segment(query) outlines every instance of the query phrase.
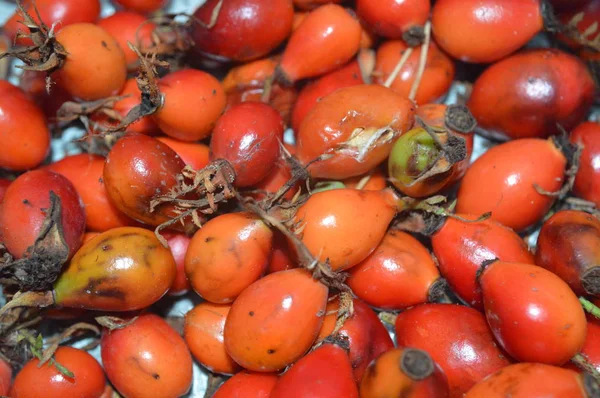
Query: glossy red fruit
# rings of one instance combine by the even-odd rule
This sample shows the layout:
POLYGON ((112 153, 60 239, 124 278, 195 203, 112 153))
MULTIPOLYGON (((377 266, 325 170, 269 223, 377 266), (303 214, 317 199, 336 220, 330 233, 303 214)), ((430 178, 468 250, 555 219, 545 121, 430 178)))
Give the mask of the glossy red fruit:
POLYGON ((246 369, 263 372, 278 371, 293 363, 304 355, 312 345, 316 338, 323 321, 329 288, 312 278, 311 274, 303 269, 292 269, 285 271, 277 272, 266 276, 249 286, 233 303, 225 325, 224 336, 227 351, 235 361, 246 369))
MULTIPOLYGON (((58 32, 63 27, 75 23, 83 23, 81 22, 94 23, 99 18, 101 6, 99 0, 36 0, 35 3, 42 21, 49 27, 54 26, 54 33, 58 32)), ((3 31, 11 41, 15 40, 17 32, 25 33, 29 33, 29 29, 23 24, 19 22, 24 20, 16 11, 4 24, 3 31)), ((20 1, 25 9, 37 23, 38 21, 37 14, 33 9, 31 0, 20 1)), ((15 42, 20 45, 33 45, 30 39, 21 38, 15 42)))
POLYGON ((339 397, 350 398, 358 398, 358 391, 353 375, 347 351, 343 348, 336 344, 326 343, 309 353, 297 362, 281 376, 271 393, 270 398, 300 398, 317 396, 323 398, 335 398, 339 397))
POLYGON ((579 167, 573 189, 577 196, 585 200, 591 201, 598 207, 600 207, 600 123, 584 122, 578 126, 571 133, 570 139, 572 143, 584 146, 579 161, 579 167))
MULTIPOLYGON (((424 70, 421 81, 416 92, 415 101, 418 105, 440 100, 449 90, 455 75, 455 66, 453 60, 448 56, 432 41, 429 46, 424 70)), ((401 40, 385 41, 377 50, 377 59, 374 74, 376 83, 384 84, 389 77, 404 53, 410 47, 401 40)), ((413 50, 398 74, 389 87, 403 96, 408 97, 416 78, 421 56, 422 45, 413 50)))
POLYGON ((152 45, 152 34, 156 28, 155 24, 142 15, 134 12, 122 11, 118 11, 113 14, 98 21, 97 25, 104 29, 116 39, 124 53, 127 65, 129 70, 134 70, 138 67, 139 60, 137 55, 134 51, 130 49, 128 43, 133 44, 141 50, 152 45))
POLYGON ((210 220, 193 236, 185 257, 185 272, 194 290, 207 301, 220 304, 233 302, 245 289, 261 277, 264 273, 271 255, 272 239, 273 234, 269 228, 262 220, 252 213, 244 212, 222 214, 210 220))
POLYGON ((402 37, 403 33, 408 31, 413 28, 422 26, 428 19, 430 11, 430 0, 386 0, 380 1, 358 0, 356 4, 356 11, 359 17, 369 25, 369 26, 377 35, 389 38, 398 39, 402 37))
POLYGON ((545 221, 538 236, 536 252, 536 264, 547 269, 565 281, 577 295, 600 295, 600 284, 598 280, 600 273, 600 220, 588 213, 576 210, 564 210, 556 213, 545 221))
POLYGON ((227 352, 225 347, 223 335, 226 319, 231 307, 231 304, 215 304, 207 302, 202 302, 186 313, 183 333, 186 343, 195 359, 213 373, 226 374, 226 375, 233 374, 240 370, 239 365, 233 361, 227 352))
POLYGON ((585 314, 576 296, 565 282, 544 268, 529 264, 513 263, 498 261, 486 266, 479 278, 487 320, 497 340, 512 357, 523 362, 537 362, 560 366, 580 351, 584 343, 586 334, 586 321, 585 314))
POLYGON ((384 237, 391 221, 399 209, 396 196, 392 190, 366 191, 345 188, 322 191, 314 194, 298 209, 294 218, 302 241, 310 253, 321 262, 327 262, 332 269, 341 271, 349 269, 362 261, 372 253, 384 237), (355 231, 362 231, 358 235, 355 231))
POLYGON ((37 105, 41 109, 47 120, 47 123, 51 126, 57 124, 56 115, 62 104, 68 101, 73 101, 73 97, 63 88, 57 85, 53 86, 49 93, 46 89, 46 73, 44 72, 25 70, 19 78, 19 87, 26 93, 27 97, 37 105))
POLYGON ((131 134, 119 139, 110 151, 106 159, 103 175, 105 186, 109 197, 113 204, 122 212, 135 220, 156 226, 168 220, 175 215, 173 207, 169 205, 157 207, 156 212, 150 212, 150 201, 157 195, 166 194, 176 183, 176 176, 186 166, 182 159, 167 145, 151 137, 137 134, 131 134))
POLYGON ((144 14, 148 14, 157 11, 168 4, 169 0, 114 0, 115 3, 128 10, 144 14))
POLYGON ((572 370, 536 363, 519 363, 507 367, 482 380, 463 397, 468 398, 503 398, 508 396, 515 398, 547 397, 558 398, 584 398, 593 397, 598 388, 597 383, 593 381, 591 377, 583 377, 572 370))
POLYGON ((449 383, 450 397, 459 398, 484 377, 497 371, 511 363, 496 344, 483 315, 476 310, 463 306, 447 304, 424 304, 407 310, 399 314, 395 323, 396 339, 399 346, 418 348, 428 352, 433 360, 440 366, 446 375, 449 383))
POLYGON ((362 30, 359 22, 349 11, 336 4, 326 4, 310 12, 290 37, 276 71, 277 80, 291 84, 301 79, 318 76, 336 69, 350 60, 359 51, 362 30))
POLYGON ((103 332, 101 343, 101 352, 103 365, 110 382, 123 396, 134 397, 146 397, 150 396, 158 398, 178 397, 187 393, 192 383, 192 358, 184 341, 174 329, 158 316, 150 313, 139 316, 124 328, 103 332))
POLYGON ((542 2, 538 0, 439 0, 434 4, 432 12, 432 27, 435 40, 452 57, 463 61, 477 63, 490 63, 499 60, 516 51, 543 29, 544 25, 542 2), (460 25, 460 29, 455 28, 460 25))
MULTIPOLYGON (((394 344, 387 330, 374 311, 366 304, 358 299, 352 299, 352 315, 346 319, 343 325, 338 332, 342 338, 346 338, 349 345, 349 356, 355 381, 359 383, 369 363, 383 353, 393 348, 394 344)), ((328 303, 326 311, 327 313, 317 339, 317 341, 322 341, 331 335, 335 328, 340 301, 339 297, 328 303)))
MULTIPOLYGON (((600 322, 594 318, 589 320, 588 318, 586 339, 580 354, 585 358, 590 365, 598 371, 600 371, 600 322)), ((584 372, 573 363, 569 362, 563 367, 575 370, 579 372, 584 372)))
POLYGON ((319 101, 303 121, 297 134, 297 157, 302 163, 307 164, 323 154, 332 155, 326 159, 312 163, 309 168, 311 175, 318 178, 342 179, 367 173, 387 158, 397 137, 411 128, 414 123, 415 106, 413 102, 385 87, 373 84, 352 86, 337 90, 319 101))
POLYGON ((26 171, 39 165, 45 158, 49 151, 50 145, 50 134, 42 110, 26 97, 23 91, 4 80, 0 80, 0 138, 3 148, 0 152, 0 168, 17 171, 26 171))
MULTIPOLYGON (((587 1, 583 4, 576 4, 582 2, 577 0, 572 2, 570 9, 563 12, 559 13, 558 17, 562 23, 571 27, 574 27, 579 34, 582 42, 592 43, 598 41, 600 36, 597 24, 594 28, 594 24, 600 19, 600 1, 596 0, 587 1)), ((558 36, 562 39, 564 39, 569 46, 576 49, 583 47, 583 43, 574 41, 574 40, 565 38, 558 36)))
POLYGON ((370 364, 360 384, 360 398, 400 397, 411 398, 427 398, 432 397, 443 398, 448 397, 448 385, 446 376, 440 368, 425 351, 412 348, 398 348, 385 352, 370 364))
POLYGON ((276 374, 264 373, 256 373, 247 371, 243 371, 238 373, 229 379, 223 384, 219 388, 215 393, 213 398, 270 398, 270 394, 278 380, 278 376, 276 374))
POLYGON ((26 255, 27 249, 34 244, 40 232, 46 216, 46 210, 50 208, 50 193, 53 192, 60 200, 62 212, 61 220, 65 242, 69 249, 69 258, 80 248, 85 228, 85 212, 83 204, 73 184, 67 179, 61 175, 43 170, 35 170, 23 174, 10 184, 0 206, 0 233, 3 237, 3 242, 9 252, 16 258, 20 258, 26 255))
POLYGON ((177 269, 176 277, 169 291, 169 295, 176 295, 174 296, 185 294, 191 287, 186 275, 184 267, 184 262, 186 253, 191 240, 187 235, 180 233, 171 233, 163 233, 163 236, 167 241, 170 250, 174 258, 177 269))
POLYGON ((256 184, 266 177, 273 168, 279 157, 279 146, 283 140, 284 124, 280 114, 274 109, 268 105, 260 102, 245 102, 232 107, 219 118, 213 131, 210 148, 211 148, 211 159, 225 159, 231 163, 235 171, 235 184, 239 187, 246 187, 256 184))
POLYGON ((495 221, 489 219, 482 221, 474 222, 478 217, 469 215, 459 214, 461 218, 472 220, 469 222, 450 217, 445 219, 443 223, 431 237, 432 248, 439 264, 439 270, 454 292, 468 304, 481 311, 483 310, 483 305, 480 288, 477 282, 477 273, 485 262, 498 258, 503 261, 534 264, 534 258, 524 240, 512 230, 495 221))
POLYGON ((223 111, 226 104, 226 97, 223 89, 218 80, 208 73, 194 69, 182 69, 168 74, 159 81, 159 88, 164 96, 164 103, 161 107, 152 117, 163 132, 173 138, 185 141, 196 141, 206 138, 214 127, 216 121, 223 111))
POLYGON ((85 209, 86 225, 88 230, 103 232, 113 228, 131 225, 135 222, 116 208, 110 201, 106 191, 103 178, 103 174, 105 159, 101 156, 86 154, 68 156, 57 162, 50 164, 46 170, 60 174, 67 178, 73 185, 81 198, 85 209))
POLYGON ((298 133, 301 123, 309 113, 322 98, 341 88, 366 83, 361 73, 360 66, 357 61, 352 61, 343 67, 327 74, 307 84, 300 92, 293 109, 292 118, 292 128, 298 133))
POLYGON ((188 142, 176 140, 169 137, 157 137, 158 140, 166 144, 178 154, 185 163, 187 165, 191 166, 194 170, 199 170, 207 166, 210 161, 209 156, 210 149, 208 145, 198 142, 188 142))
POLYGON ((303 10, 307 10, 313 9, 322 5, 329 3, 340 3, 343 1, 341 0, 293 0, 294 6, 299 9, 303 10))
POLYGON ((278 231, 273 231, 273 244, 270 261, 265 274, 270 274, 276 272, 296 268, 298 267, 297 259, 291 254, 286 237, 278 231))
POLYGON ((370 256, 357 265, 350 269, 350 275, 346 282, 355 294, 370 305, 377 308, 395 310, 399 310, 427 302, 430 289, 440 275, 433 258, 427 249, 417 240, 410 235, 400 231, 390 230, 370 256))
MULTIPOLYGON (((251 187, 248 194, 258 200, 264 199, 267 194, 275 194, 291 180, 292 176, 292 172, 289 164, 286 159, 281 158, 276 161, 274 166, 268 174, 258 183, 251 187)), ((301 184, 297 183, 289 189, 283 197, 288 200, 292 200, 300 188, 301 184)))
POLYGON ((49 361, 40 367, 38 358, 31 359, 17 375, 8 396, 16 398, 59 397, 81 397, 100 398, 105 389, 106 380, 101 366, 91 355, 82 350, 66 346, 57 349, 53 357, 58 363, 73 373, 74 377, 70 377, 63 374, 49 361))
POLYGON ((491 211, 491 219, 499 222, 519 232, 535 224, 546 214, 555 200, 552 196, 544 195, 536 190, 535 186, 549 192, 554 192, 560 189, 565 177, 566 158, 552 140, 534 139, 520 139, 497 145, 486 152, 471 165, 464 177, 458 193, 456 211, 462 213, 480 215, 491 211))
POLYGON ((293 19, 293 5, 291 0, 283 0, 274 2, 267 0, 232 0, 224 2, 217 0, 209 0, 194 12, 194 17, 203 23, 195 23, 192 37, 194 41, 196 51, 237 61, 245 61, 258 58, 268 54, 286 39, 291 32, 293 19), (213 26, 209 26, 214 17, 216 11, 216 22, 213 26))
POLYGON ((488 68, 475 82, 467 105, 477 121, 481 132, 498 139, 543 138, 559 132, 558 123, 568 131, 573 128, 585 118, 594 100, 595 90, 594 81, 585 64, 578 57, 553 49, 540 49, 521 52, 496 63, 488 68))

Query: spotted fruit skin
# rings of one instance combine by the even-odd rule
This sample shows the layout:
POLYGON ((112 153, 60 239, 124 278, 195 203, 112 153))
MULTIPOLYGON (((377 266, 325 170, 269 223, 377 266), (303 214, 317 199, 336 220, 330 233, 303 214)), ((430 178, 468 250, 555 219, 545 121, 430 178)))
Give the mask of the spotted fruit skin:
POLYGON ((129 311, 145 308, 157 301, 169 290, 175 278, 176 272, 176 265, 170 250, 162 245, 152 231, 135 227, 120 227, 104 232, 85 243, 75 254, 65 270, 54 285, 55 304, 67 307, 111 311, 129 311))

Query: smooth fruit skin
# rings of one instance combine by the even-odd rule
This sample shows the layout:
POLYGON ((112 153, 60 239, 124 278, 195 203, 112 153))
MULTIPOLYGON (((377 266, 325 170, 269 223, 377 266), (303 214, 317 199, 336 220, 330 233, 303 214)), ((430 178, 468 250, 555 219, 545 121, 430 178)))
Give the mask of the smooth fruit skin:
POLYGON ((164 96, 164 104, 152 117, 164 133, 170 137, 184 141, 196 141, 206 138, 210 133, 216 121, 223 111, 226 104, 225 92, 217 79, 205 72, 193 69, 183 69, 168 74, 159 80, 159 88, 164 96))
POLYGON ((100 398, 105 388, 106 381, 102 367, 92 356, 85 351, 67 346, 58 347, 53 357, 56 361, 73 373, 75 377, 71 378, 60 373, 50 361, 39 367, 39 360, 35 358, 29 361, 17 375, 12 386, 9 396, 15 398, 33 398, 46 397, 50 398, 73 397, 100 398))
POLYGON ((389 397, 418 398, 445 398, 449 395, 447 378, 439 366, 430 357, 420 358, 420 363, 414 365, 406 355, 412 355, 416 351, 420 351, 427 355, 424 351, 409 348, 397 348, 385 352, 371 363, 359 385, 361 398, 385 398, 389 397), (405 360, 410 365, 417 366, 421 365, 425 369, 430 368, 430 374, 414 376, 405 372, 404 367, 405 360))
POLYGON ((154 23, 147 21, 146 17, 138 13, 125 11, 118 11, 113 14, 98 21, 97 25, 104 29, 116 39, 124 53, 126 62, 129 70, 135 70, 139 60, 137 54, 129 48, 128 43, 129 42, 141 49, 152 45, 152 34, 157 27, 154 23))
POLYGON ((589 397, 584 388, 582 377, 572 370, 536 363, 521 363, 508 366, 481 381, 470 390, 464 397, 469 398, 503 398, 508 396, 515 398, 550 397, 555 398, 585 398, 589 397))
MULTIPOLYGON (((62 27, 75 23, 83 23, 81 22, 93 23, 97 20, 100 14, 101 7, 100 0, 36 0, 35 4, 43 22, 50 27, 55 25, 54 32, 58 32, 62 27)), ((5 23, 3 27, 3 31, 9 38, 11 42, 15 40, 17 32, 25 33, 29 33, 29 28, 20 22, 24 18, 16 11, 5 23)), ((39 22, 36 13, 31 6, 32 1, 26 0, 21 2, 26 10, 36 22, 39 22)), ((30 39, 21 38, 16 40, 16 44, 23 45, 33 45, 30 39)))
POLYGON ((157 315, 151 314, 145 314, 140 316, 124 328, 111 331, 104 330, 101 341, 101 351, 102 361, 108 378, 116 389, 124 396, 131 398, 141 398, 148 397, 163 398, 179 397, 186 394, 189 390, 192 382, 192 358, 184 341, 173 328, 157 315))
MULTIPOLYGON (((594 42, 598 40, 600 32, 598 31, 597 26, 594 28, 594 23, 596 23, 600 17, 600 1, 596 0, 587 1, 583 4, 578 5, 578 0, 572 2, 571 9, 558 14, 558 17, 562 23, 566 25, 575 26, 577 32, 588 42, 594 42), (574 20, 579 22, 573 24, 574 20)), ((564 37, 560 34, 559 38, 564 41, 570 47, 574 49, 579 49, 585 47, 581 44, 572 39, 564 37)))
POLYGON ((361 75, 360 67, 357 61, 355 60, 342 67, 327 74, 307 84, 300 92, 293 108, 292 119, 292 128, 298 133, 302 122, 319 101, 328 95, 341 88, 357 85, 366 83, 361 75))
MULTIPOLYGON (((211 27, 195 22, 192 36, 197 51, 237 61, 245 61, 265 56, 285 40, 291 34, 293 18, 293 5, 291 0, 282 0, 274 2, 269 0, 231 0, 221 3, 216 23, 211 27)), ((220 4, 219 0, 208 0, 194 13, 194 17, 206 24, 210 22, 215 9, 220 4)))
POLYGON ((176 265, 170 250, 162 246, 152 231, 135 227, 119 227, 102 233, 88 241, 78 250, 54 285, 54 296, 56 304, 67 307, 111 311, 128 311, 146 308, 162 297, 172 285, 176 274, 176 265))
POLYGON ((229 70, 221 82, 223 88, 228 94, 237 89, 247 87, 255 87, 264 85, 265 80, 273 74, 281 56, 276 55, 263 58, 234 66, 229 70))
POLYGON ((169 137, 157 137, 158 140, 164 143, 174 150, 185 163, 185 164, 190 166, 196 170, 199 170, 205 167, 210 162, 209 155, 210 149, 208 145, 198 142, 188 142, 176 140, 169 137))
MULTIPOLYGON (((600 324, 597 319, 590 317, 588 319, 586 340, 582 349, 581 350, 581 354, 596 371, 600 371, 600 324)), ((580 373, 584 372, 572 362, 569 362, 562 367, 574 370, 580 373)))
POLYGON ((598 207, 600 207, 600 123, 584 122, 579 125, 571 133, 570 139, 573 143, 584 146, 579 162, 579 167, 573 189, 576 195, 586 200, 593 202, 598 207))
POLYGON ((477 273, 481 268, 483 263, 497 258, 503 261, 534 264, 534 258, 527 245, 521 237, 508 227, 490 219, 474 222, 479 217, 470 215, 457 214, 461 217, 472 221, 467 222, 451 217, 447 218, 442 225, 431 237, 433 252, 438 260, 440 272, 447 281, 454 292, 467 303, 477 309, 483 312, 483 305, 480 288, 477 282, 477 273))
POLYGON ((537 0, 438 0, 434 5, 432 11, 432 25, 433 35, 439 46, 454 58, 467 62, 478 63, 491 63, 501 59, 514 52, 524 45, 539 32, 543 29, 544 23, 541 11, 541 2, 537 0), (460 29, 455 28, 460 25, 460 29))
POLYGON ((337 4, 342 2, 342 0, 293 0, 293 3, 296 8, 303 10, 310 10, 318 7, 325 4, 330 3, 335 3, 337 4))
POLYGON ((556 213, 544 223, 538 236, 536 255, 536 264, 547 269, 568 283, 572 290, 579 296, 588 295, 600 295, 600 286, 596 281, 600 272, 600 231, 600 221, 592 215, 583 211, 571 210, 564 210, 556 213))
POLYGON ((210 146, 212 159, 224 159, 229 161, 235 170, 235 185, 241 187, 246 187, 254 185, 264 179, 273 168, 280 155, 279 146, 283 140, 284 126, 283 120, 279 113, 269 105, 259 102, 244 102, 233 106, 222 115, 218 120, 213 131, 210 146))
POLYGON ((224 343, 223 333, 226 319, 232 305, 222 305, 203 302, 196 306, 185 315, 184 331, 183 332, 186 343, 195 359, 213 373, 217 373, 229 375, 236 373, 240 369, 238 364, 234 362, 227 352, 224 343))
POLYGON ((236 362, 248 370, 270 372, 281 370, 302 357, 315 341, 323 321, 327 300, 328 288, 312 278, 308 271, 301 269, 293 269, 270 274, 250 285, 233 303, 225 325, 224 337, 227 351, 236 362))
POLYGON ((184 266, 185 256, 191 240, 188 236, 182 233, 163 233, 163 236, 166 240, 172 255, 176 264, 176 275, 174 281, 169 290, 168 294, 172 296, 178 296, 186 293, 192 288, 186 276, 184 266))
POLYGON ((113 204, 123 213, 136 220, 147 224, 156 226, 168 220, 175 215, 173 207, 169 205, 157 207, 154 213, 150 213, 150 202, 155 196, 167 194, 170 189, 177 183, 176 177, 185 166, 184 161, 167 145, 151 137, 137 134, 131 134, 125 136, 117 141, 108 154, 105 163, 103 175, 105 186, 109 197, 113 204))
MULTIPOLYGON (((455 66, 453 60, 447 55, 432 41, 429 46, 424 70, 421 81, 416 92, 415 101, 418 105, 440 100, 449 90, 455 75, 455 66)), ((385 41, 377 50, 377 59, 374 73, 375 77, 374 82, 384 84, 400 59, 403 52, 410 48, 402 40, 385 41)), ((416 77, 420 62, 422 46, 415 48, 400 71, 397 76, 389 87, 403 96, 408 97, 416 77)))
POLYGON ((510 362, 496 344, 483 315, 475 310, 464 306, 449 304, 424 304, 407 310, 399 314, 396 320, 395 326, 397 346, 421 349, 429 353, 431 357, 442 369, 448 378, 450 397, 455 398, 460 398, 474 385, 488 375, 510 364, 510 362))
POLYGON ((299 223, 302 230, 300 238, 313 256, 323 262, 327 262, 333 270, 347 270, 365 259, 369 254, 373 252, 385 235, 389 224, 396 213, 395 195, 391 190, 373 191, 364 191, 352 189, 336 189, 315 193, 298 209, 294 220, 299 223))
POLYGON ((106 190, 103 179, 104 162, 104 158, 100 156, 89 154, 79 154, 77 155, 71 155, 49 165, 46 169, 52 172, 60 174, 67 178, 73 185, 81 198, 85 208, 86 226, 88 230, 102 232, 114 228, 131 225, 135 222, 126 216, 115 207, 109 199, 106 190))
POLYGON ((397 137, 411 128, 414 123, 415 106, 413 102, 385 87, 377 85, 357 85, 340 89, 328 95, 318 102, 304 119, 297 134, 297 156, 302 163, 306 164, 324 154, 333 156, 311 164, 309 170, 313 178, 342 179, 367 173, 387 158, 397 137))
POLYGON ((23 91, 4 80, 0 80, 0 138, 3 148, 0 152, 0 168, 16 171, 26 171, 39 165, 45 158, 49 151, 50 145, 50 133, 43 112, 35 103, 28 99, 23 91))
POLYGON ((228 213, 217 216, 206 223, 193 237, 188 248, 185 259, 185 272, 194 290, 206 300, 217 304, 230 303, 246 288, 261 277, 264 273, 268 264, 271 254, 273 234, 267 225, 258 217, 250 213, 228 213))
POLYGON ((549 192, 554 192, 560 189, 564 180, 566 159, 552 141, 540 139, 521 139, 504 143, 491 148, 475 161, 467 171, 463 179, 458 194, 456 212, 478 215, 491 211, 491 219, 520 232, 536 223, 547 213, 554 201, 553 197, 540 194, 535 188, 534 184, 549 192))
POLYGON ((410 29, 410 28, 423 25, 428 19, 431 7, 430 0, 385 0, 381 1, 362 0, 358 0, 356 4, 356 11, 359 17, 378 35, 383 37, 396 39, 401 38, 403 33, 410 29))
POLYGON ((334 70, 348 62, 356 53, 359 49, 362 29, 357 19, 344 8, 335 4, 326 4, 310 12, 292 34, 287 44, 276 72, 278 80, 289 83, 293 83, 300 79, 318 76, 334 70))
MULTIPOLYGON (((347 338, 349 346, 349 350, 348 354, 351 364, 355 381, 359 383, 369 363, 383 353, 393 348, 394 344, 387 329, 379 319, 376 313, 366 304, 358 299, 352 299, 353 313, 346 321, 338 332, 342 338, 347 338)), ((332 335, 335 328, 339 306, 339 297, 327 303, 326 314, 317 341, 320 342, 332 335)))
POLYGON ((61 43, 68 54, 62 67, 54 74, 59 84, 72 96, 85 101, 92 101, 118 94, 126 82, 127 72, 125 54, 117 42, 107 31, 96 25, 88 23, 77 23, 66 26, 56 34, 56 40, 61 43))
POLYGON ((128 10, 144 14, 148 14, 158 10, 168 4, 169 0, 113 0, 115 3, 128 10))
POLYGON ((2 178, 0 180, 0 203, 1 203, 3 199, 5 194, 8 187, 11 183, 12 181, 2 178))
POLYGON ((439 278, 440 274, 430 253, 419 241, 407 233, 399 231, 390 230, 370 256, 350 269, 350 275, 346 282, 355 294, 370 305, 379 309, 399 310, 427 302, 429 290, 432 284, 439 278))
POLYGON ((278 380, 277 374, 259 373, 244 371, 238 373, 229 379, 223 384, 219 388, 215 393, 213 398, 270 398, 270 394, 278 380))
POLYGON ((3 238, 3 242, 10 254, 16 258, 24 257, 28 247, 33 245, 39 234, 46 217, 45 210, 50 208, 50 192, 54 192, 60 199, 62 211, 61 219, 65 242, 69 249, 69 258, 79 249, 85 229, 85 213, 84 206, 73 184, 67 179, 61 175, 44 170, 33 170, 21 175, 10 184, 0 205, 0 234, 3 238))
POLYGON ((271 393, 270 398, 305 398, 309 397, 332 398, 358 398, 358 390, 353 376, 349 358, 345 349, 335 344, 326 343, 303 357, 281 376, 271 393))
POLYGON ((595 90, 594 81, 584 62, 572 55, 553 49, 540 49, 521 52, 496 63, 483 72, 474 83, 472 93, 467 105, 478 122, 479 131, 496 139, 543 138, 560 132, 558 124, 568 131, 584 120, 594 100, 595 90))
POLYGON ((536 362, 560 366, 580 351, 585 341, 587 323, 584 312, 576 296, 565 282, 544 268, 529 264, 511 263, 497 261, 487 266, 479 277, 487 321, 497 340, 510 355, 521 362, 536 362))

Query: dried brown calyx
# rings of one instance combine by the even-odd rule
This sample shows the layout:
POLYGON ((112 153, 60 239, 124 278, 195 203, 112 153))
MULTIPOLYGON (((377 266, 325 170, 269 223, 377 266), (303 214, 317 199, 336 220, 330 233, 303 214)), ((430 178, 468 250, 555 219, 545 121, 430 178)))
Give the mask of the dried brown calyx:
POLYGON ((150 204, 150 211, 153 212, 160 206, 167 204, 173 205, 177 216, 157 227, 155 231, 158 237, 165 246, 166 242, 160 233, 161 230, 179 222, 183 223, 185 219, 191 218, 196 227, 201 227, 207 215, 211 215, 217 212, 219 203, 224 202, 236 197, 237 193, 233 185, 235 178, 235 172, 232 165, 228 161, 221 159, 217 159, 201 170, 195 170, 189 166, 185 167, 177 177, 177 183, 164 195, 158 195, 153 198, 150 204))
POLYGON ((54 192, 50 191, 50 206, 46 211, 46 216, 38 236, 34 244, 28 248, 25 254, 22 258, 15 260, 5 253, 0 264, 0 273, 4 285, 17 285, 20 291, 46 291, 52 289, 52 284, 58 277, 64 263, 68 260, 69 248, 65 241, 62 223, 62 211, 60 199, 54 192))
POLYGON ((30 39, 33 45, 13 49, 0 55, 0 59, 10 56, 20 59, 24 64, 18 67, 23 69, 48 73, 46 84, 47 91, 50 91, 51 81, 50 74, 60 68, 63 64, 67 56, 67 52, 61 44, 55 39, 55 23, 51 28, 44 24, 35 5, 32 1, 33 10, 37 17, 37 22, 28 12, 24 7, 21 0, 16 0, 17 10, 23 20, 20 22, 29 30, 29 34, 17 33, 17 38, 25 38, 30 39))

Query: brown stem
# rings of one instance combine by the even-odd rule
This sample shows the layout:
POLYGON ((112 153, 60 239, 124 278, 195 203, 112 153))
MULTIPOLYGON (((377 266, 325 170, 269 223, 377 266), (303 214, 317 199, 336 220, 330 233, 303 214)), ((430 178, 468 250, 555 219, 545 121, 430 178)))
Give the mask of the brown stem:
POLYGON ((39 361, 38 368, 44 364, 51 359, 58 348, 60 343, 65 340, 69 338, 77 332, 84 331, 91 331, 97 335, 100 335, 100 330, 94 325, 87 323, 83 322, 79 322, 70 326, 60 334, 57 338, 53 339, 52 343, 44 350, 42 356, 39 361))

